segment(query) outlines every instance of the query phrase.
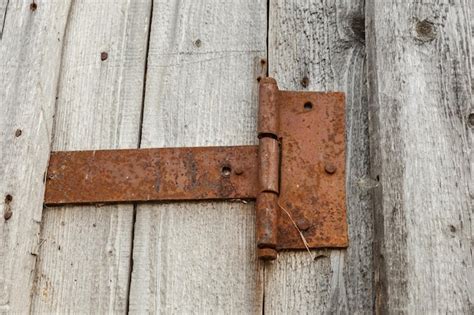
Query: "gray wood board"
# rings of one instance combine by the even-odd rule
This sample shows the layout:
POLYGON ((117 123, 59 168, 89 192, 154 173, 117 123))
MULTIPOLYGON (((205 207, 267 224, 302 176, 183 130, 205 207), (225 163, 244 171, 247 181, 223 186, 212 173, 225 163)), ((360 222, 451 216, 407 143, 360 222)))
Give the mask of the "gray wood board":
POLYGON ((379 313, 473 313, 472 278, 472 177, 472 130, 468 126, 467 118, 472 109, 470 48, 472 37, 470 31, 472 17, 468 9, 469 1, 414 1, 410 2, 390 1, 367 1, 367 37, 371 150, 371 174, 379 182, 374 194, 375 209, 376 309, 379 313))
POLYGON ((346 157, 347 161, 346 168, 347 205, 350 245, 347 250, 333 250, 313 251, 316 261, 306 252, 283 252, 275 262, 266 266, 265 311, 269 313, 290 313, 296 310, 301 313, 367 313, 373 310, 372 269, 372 259, 373 219, 369 191, 374 183, 368 178, 368 135, 364 17, 364 1, 332 1, 307 3, 307 1, 271 1, 269 21, 269 75, 277 79, 280 88, 292 90, 341 91, 346 92, 346 157))
MULTIPOLYGON (((63 47, 52 150, 64 150, 131 148, 138 147, 145 74, 145 63, 151 2, 109 1, 71 3, 65 37, 60 39, 63 47)), ((33 313, 125 313, 128 305, 133 219, 133 205, 129 205, 56 207, 44 209, 41 236, 41 246, 36 270, 33 313)), ((43 10, 40 4, 37 11, 43 10)))
MULTIPOLYGON (((155 1, 154 6, 148 60, 141 147, 170 147, 256 144, 257 79, 261 69, 260 59, 266 57, 266 1, 232 1, 216 3, 212 1, 155 1)), ((131 313, 262 313, 263 270, 256 257, 254 229, 255 221, 253 203, 233 202, 185 202, 139 205, 136 216, 130 306, 131 313)))
POLYGON ((27 313, 30 308, 35 265, 40 244, 39 237, 44 189, 44 177, 49 156, 51 134, 60 66, 62 46, 61 40, 63 36, 67 18, 68 4, 45 3, 40 10, 32 11, 29 5, 18 1, 0 1, 0 187, 0 313, 27 313))

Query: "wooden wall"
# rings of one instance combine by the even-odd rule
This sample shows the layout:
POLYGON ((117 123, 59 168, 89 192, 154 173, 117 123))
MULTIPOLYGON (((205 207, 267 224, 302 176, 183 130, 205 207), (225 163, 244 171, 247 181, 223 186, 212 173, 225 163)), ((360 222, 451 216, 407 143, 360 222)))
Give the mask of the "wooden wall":
POLYGON ((470 0, 382 1, 343 0, 171 1, 160 0, 44 1, 0 0, 0 225, 0 313, 207 313, 258 314, 327 313, 357 314, 376 313, 474 313, 472 260, 473 162, 472 146, 474 125, 472 48, 474 3, 470 0), (347 250, 313 250, 314 260, 307 252, 283 252, 274 263, 260 263, 255 256, 253 203, 234 202, 189 202, 131 205, 44 208, 42 204, 46 169, 50 150, 67 150, 256 144, 257 77, 267 74, 276 78, 281 89, 343 91, 347 100, 347 197, 350 246, 347 250))

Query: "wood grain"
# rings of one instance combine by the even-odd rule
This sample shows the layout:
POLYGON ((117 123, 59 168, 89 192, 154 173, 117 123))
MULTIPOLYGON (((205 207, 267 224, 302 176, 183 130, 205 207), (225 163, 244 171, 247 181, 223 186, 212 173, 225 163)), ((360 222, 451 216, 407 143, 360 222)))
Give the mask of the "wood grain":
MULTIPOLYGON (((154 5, 147 73, 146 92, 141 147, 195 146, 256 144, 257 76, 260 69, 260 59, 266 56, 266 1, 224 1, 217 4, 213 1, 155 1, 154 5)), ((245 204, 238 202, 169 203, 138 206, 136 217, 130 307, 132 313, 162 313, 166 314, 197 313, 262 313, 263 271, 256 258, 254 229, 255 221, 253 203, 245 204)))
POLYGON ((327 313, 369 313, 373 310, 372 269, 372 260, 373 220, 369 192, 373 184, 368 175, 368 131, 367 110, 364 17, 363 1, 329 1, 308 3, 307 1, 271 1, 269 28, 269 75, 275 77, 282 89, 302 90, 341 91, 346 92, 347 164, 347 204, 350 246, 347 250, 313 251, 313 255, 318 257, 315 262, 306 252, 293 252, 281 253, 277 261, 265 267, 265 312, 271 314, 289 313, 293 312, 318 314, 327 313))
POLYGON ((68 3, 46 3, 35 11, 30 10, 29 3, 21 1, 0 1, 0 194, 0 313, 26 313, 30 310, 34 270, 40 244, 39 236, 44 189, 44 174, 48 161, 55 100, 60 66, 60 60, 62 45, 57 39, 63 37, 67 17, 68 3))
MULTIPOLYGON (((53 143, 53 150, 104 149, 117 148, 136 148, 138 144, 144 81, 146 51, 151 3, 125 1, 94 1, 74 2, 69 9, 67 30, 64 38, 59 39, 64 46, 58 92, 53 143)), ((114 206, 85 206, 48 208, 44 211, 38 264, 35 280, 34 303, 32 311, 36 313, 87 313, 126 312, 127 308, 133 224, 133 205, 118 205, 114 206)))
POLYGON ((369 71, 371 146, 371 175, 379 184, 374 192, 375 202, 376 312, 381 313, 407 313, 434 314, 443 313, 470 314, 474 313, 472 289, 472 246, 472 126, 468 127, 467 115, 473 111, 472 103, 470 49, 472 37, 470 32, 472 16, 468 8, 470 1, 367 1, 367 44, 369 71))

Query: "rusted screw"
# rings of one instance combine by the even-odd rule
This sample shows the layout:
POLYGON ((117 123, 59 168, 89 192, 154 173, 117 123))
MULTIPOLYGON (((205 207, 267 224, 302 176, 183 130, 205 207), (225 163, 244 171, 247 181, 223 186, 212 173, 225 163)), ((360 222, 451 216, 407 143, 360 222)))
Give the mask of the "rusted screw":
POLYGON ((334 164, 330 163, 326 163, 324 168, 326 173, 330 174, 334 174, 335 173, 337 168, 336 167, 334 164))
POLYGON ((309 81, 309 79, 306 75, 305 77, 303 77, 300 83, 301 83, 302 87, 306 88, 307 87, 308 87, 310 79, 309 81))
POLYGON ((309 221, 303 218, 296 220, 296 224, 299 230, 304 232, 305 231, 306 231, 311 227, 309 221))
POLYGON ((100 57, 102 61, 104 61, 108 59, 108 53, 106 52, 101 52, 100 57))
POLYGON ((241 169, 239 168, 235 170, 235 174, 238 175, 242 175, 244 171, 241 169))
POLYGON ((277 252, 275 249, 271 248, 258 248, 257 253, 259 259, 266 260, 266 261, 275 260, 277 257, 277 252))

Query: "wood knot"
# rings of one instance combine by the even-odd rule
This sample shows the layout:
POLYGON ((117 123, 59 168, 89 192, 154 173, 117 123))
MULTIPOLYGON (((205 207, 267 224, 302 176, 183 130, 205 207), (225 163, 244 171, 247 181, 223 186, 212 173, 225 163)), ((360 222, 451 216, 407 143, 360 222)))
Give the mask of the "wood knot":
POLYGON ((474 113, 470 113, 468 116, 468 124, 470 128, 474 128, 474 113))
POLYGON ((355 38, 356 38, 363 43, 365 43, 365 18, 360 16, 355 16, 351 18, 350 23, 350 27, 355 38))
POLYGON ((426 20, 418 21, 415 26, 416 35, 416 39, 423 42, 428 42, 434 40, 436 37, 436 32, 435 27, 433 23, 425 19, 426 20))
POLYGON ((11 203, 13 199, 12 195, 8 194, 5 197, 4 204, 5 202, 4 219, 6 221, 8 221, 12 216, 11 203))

